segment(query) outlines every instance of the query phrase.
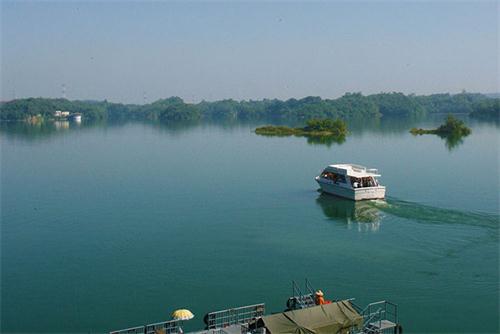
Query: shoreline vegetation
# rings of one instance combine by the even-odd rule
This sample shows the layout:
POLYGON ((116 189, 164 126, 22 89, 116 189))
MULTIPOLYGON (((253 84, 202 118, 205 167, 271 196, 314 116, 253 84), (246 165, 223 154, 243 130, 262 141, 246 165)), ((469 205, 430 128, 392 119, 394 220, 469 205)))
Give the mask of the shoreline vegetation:
POLYGON ((108 120, 156 120, 168 122, 187 121, 236 120, 244 121, 265 119, 278 121, 285 120, 304 121, 312 119, 374 119, 382 117, 418 117, 431 114, 444 113, 468 114, 479 119, 499 119, 500 99, 477 93, 437 94, 422 96, 394 92, 368 95, 357 93, 347 93, 337 99, 323 99, 319 97, 310 96, 300 99, 279 100, 275 99, 251 100, 236 101, 231 99, 211 102, 188 103, 177 97, 164 98, 148 104, 126 104, 103 101, 71 101, 66 99, 42 98, 26 98, 0 102, 0 121, 22 121, 34 123, 57 120, 54 112, 59 111, 81 114, 83 121, 108 120))
POLYGON ((482 120, 493 120, 500 123, 500 98, 495 98, 481 101, 476 104, 473 111, 471 112, 470 116, 477 119, 482 120))

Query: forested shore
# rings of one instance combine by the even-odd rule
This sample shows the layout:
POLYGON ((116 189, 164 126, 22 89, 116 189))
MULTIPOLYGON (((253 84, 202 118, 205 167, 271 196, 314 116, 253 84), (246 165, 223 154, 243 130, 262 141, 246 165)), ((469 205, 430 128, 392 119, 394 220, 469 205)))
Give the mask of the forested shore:
POLYGON ((274 99, 236 101, 231 99, 212 102, 187 103, 178 97, 161 99, 149 104, 124 104, 105 101, 73 101, 65 99, 41 98, 28 98, 2 102, 0 106, 0 120, 7 121, 47 120, 54 119, 54 111, 61 110, 81 114, 84 120, 116 119, 175 121, 202 120, 254 120, 265 119, 288 120, 305 120, 317 118, 365 119, 370 118, 399 116, 408 117, 439 113, 466 113, 481 119, 499 120, 500 98, 491 98, 483 94, 463 92, 459 94, 408 95, 401 93, 384 93, 369 95, 358 93, 347 93, 338 99, 327 99, 311 96, 300 99, 289 99, 285 101, 274 99))

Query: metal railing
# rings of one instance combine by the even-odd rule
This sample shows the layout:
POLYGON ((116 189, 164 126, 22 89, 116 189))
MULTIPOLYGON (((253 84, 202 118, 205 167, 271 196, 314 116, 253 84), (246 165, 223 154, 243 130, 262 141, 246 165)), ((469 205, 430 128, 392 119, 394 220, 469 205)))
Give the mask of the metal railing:
POLYGON ((167 334, 175 334, 179 333, 180 326, 179 325, 179 320, 171 320, 167 321, 161 322, 151 324, 123 329, 109 332, 109 334, 154 334, 158 333, 167 334))
POLYGON ((227 327, 231 325, 241 324, 245 324, 263 316, 265 312, 265 303, 239 307, 208 313, 206 317, 207 321, 206 325, 208 329, 215 329, 227 327))
POLYGON ((305 279, 305 284, 304 286, 306 293, 303 293, 298 284, 294 281, 292 281, 292 295, 289 299, 286 306, 290 309, 301 309, 317 305, 315 304, 315 291, 308 279, 305 279))
POLYGON ((386 321, 390 322, 397 326, 398 320, 397 305, 388 301, 380 301, 378 302, 371 303, 360 313, 363 317, 363 325, 364 333, 382 333, 382 324, 386 321))

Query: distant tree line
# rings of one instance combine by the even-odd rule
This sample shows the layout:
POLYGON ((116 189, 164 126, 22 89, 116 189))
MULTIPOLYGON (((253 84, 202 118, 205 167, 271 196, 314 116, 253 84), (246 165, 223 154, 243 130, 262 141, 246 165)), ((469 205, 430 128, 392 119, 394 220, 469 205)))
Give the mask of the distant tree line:
POLYGON ((172 97, 144 105, 113 103, 106 101, 72 101, 65 99, 33 98, 21 99, 0 103, 0 120, 25 120, 35 117, 50 119, 54 117, 54 111, 59 110, 82 114, 84 120, 121 119, 173 121, 212 120, 255 120, 264 119, 287 120, 305 120, 317 118, 344 119, 360 118, 365 119, 383 116, 418 116, 434 113, 470 113, 479 118, 498 116, 499 99, 490 98, 484 95, 464 92, 459 94, 435 94, 426 96, 408 95, 395 93, 383 93, 365 96, 360 93, 348 93, 338 99, 325 99, 311 96, 300 99, 290 99, 285 101, 274 99, 236 101, 231 99, 212 102, 203 101, 195 104, 184 102, 180 97, 172 97))
POLYGON ((471 116, 478 119, 491 120, 500 121, 500 98, 490 98, 492 99, 487 99, 479 101, 478 103, 474 105, 473 111, 471 112, 471 116))

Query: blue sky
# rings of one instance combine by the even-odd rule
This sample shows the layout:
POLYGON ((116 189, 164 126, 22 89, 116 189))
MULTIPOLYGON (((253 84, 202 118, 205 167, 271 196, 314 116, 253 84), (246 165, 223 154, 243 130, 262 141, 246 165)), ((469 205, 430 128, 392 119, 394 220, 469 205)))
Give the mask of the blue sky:
POLYGON ((2 1, 1 9, 1 100, 32 96, 61 97, 61 84, 66 84, 66 96, 71 99, 107 99, 111 101, 143 103, 145 91, 147 102, 169 96, 179 96, 188 101, 225 99, 298 98, 311 95, 333 98, 348 92, 362 92, 366 94, 388 91, 422 94, 466 91, 479 92, 499 92, 499 6, 497 1, 462 2, 442 1, 408 2, 238 2, 64 2, 2 1))

